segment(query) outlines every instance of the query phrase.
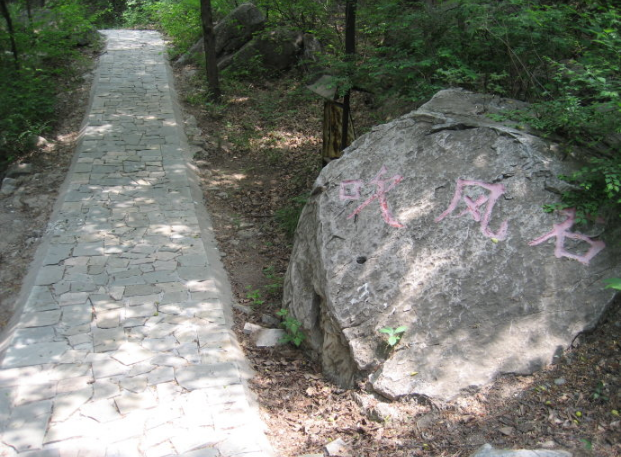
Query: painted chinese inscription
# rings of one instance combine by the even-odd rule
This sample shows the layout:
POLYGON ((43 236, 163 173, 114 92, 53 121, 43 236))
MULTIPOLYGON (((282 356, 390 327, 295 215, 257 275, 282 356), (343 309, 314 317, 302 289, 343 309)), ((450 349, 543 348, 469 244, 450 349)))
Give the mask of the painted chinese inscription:
MULTIPOLYGON (((400 175, 394 175, 392 178, 384 180, 382 176, 387 173, 387 168, 383 165, 379 172, 369 183, 376 186, 375 193, 368 198, 351 213, 347 218, 350 219, 357 215, 367 206, 375 200, 378 200, 383 220, 389 225, 398 228, 404 227, 392 214, 388 206, 386 194, 396 186, 404 178, 400 175)), ((348 180, 341 182, 339 195, 341 200, 357 200, 361 198, 360 191, 363 186, 363 181, 359 180, 348 180)))
POLYGON ((454 211, 462 198, 467 208, 456 216, 459 217, 469 213, 476 222, 480 222, 481 232, 486 236, 498 240, 504 240, 507 236, 508 223, 506 220, 502 222, 498 231, 494 233, 489 227, 492 211, 499 197, 505 193, 505 187, 501 184, 490 184, 479 181, 458 179, 454 195, 448 208, 439 216, 435 219, 435 223, 439 222, 454 211), (480 187, 490 192, 488 195, 480 195, 475 201, 463 194, 464 189, 469 186, 480 187))
POLYGON ((558 258, 565 257, 576 260, 587 266, 591 259, 597 255, 605 246, 605 242, 598 240, 593 240, 583 234, 569 231, 575 222, 575 209, 561 210, 561 214, 566 215, 567 219, 559 224, 554 224, 551 231, 529 242, 529 246, 533 246, 538 245, 555 236, 555 256, 558 258), (583 241, 587 243, 591 246, 587 252, 583 255, 574 254, 566 250, 564 243, 566 238, 583 241))
MULTIPOLYGON (((454 217, 461 217, 469 214, 475 222, 479 222, 482 234, 496 242, 508 238, 508 220, 502 221, 498 230, 494 231, 489 227, 493 210, 498 200, 506 191, 504 185, 498 183, 494 184, 473 180, 458 179, 453 197, 447 209, 433 220, 438 223, 456 210, 462 199, 466 208, 454 217), (464 193, 467 187, 478 187, 488 192, 480 195, 474 199, 464 193)), ((549 232, 529 242, 529 246, 536 246, 551 238, 556 238, 555 247, 555 254, 557 258, 566 257, 587 265, 605 246, 604 241, 594 240, 580 233, 570 231, 575 222, 575 209, 569 209, 561 212, 568 218, 559 224, 554 224, 553 229, 549 232), (570 252, 565 248, 565 239, 583 241, 591 246, 585 254, 581 255, 570 252)), ((384 165, 379 172, 369 183, 376 186, 375 192, 354 210, 347 218, 352 219, 374 201, 378 200, 383 220, 389 225, 398 228, 405 227, 392 214, 388 206, 386 194, 402 181, 403 177, 397 174, 389 179, 381 179, 388 171, 384 165)), ((346 180, 341 182, 339 196, 341 201, 354 200, 359 200, 365 183, 361 180, 346 180)))

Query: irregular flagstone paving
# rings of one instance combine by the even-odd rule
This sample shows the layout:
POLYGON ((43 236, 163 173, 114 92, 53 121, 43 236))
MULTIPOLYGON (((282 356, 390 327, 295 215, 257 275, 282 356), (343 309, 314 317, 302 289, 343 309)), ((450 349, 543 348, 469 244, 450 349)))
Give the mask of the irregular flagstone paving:
POLYGON ((92 103, 66 189, 50 226, 45 254, 26 296, 23 312, 5 341, 6 350, 0 369, 0 456, 155 457, 177 455, 192 457, 272 456, 256 409, 252 407, 243 384, 247 367, 227 323, 230 290, 213 241, 205 236, 209 228, 192 196, 193 189, 184 156, 184 139, 175 107, 170 70, 164 58, 165 46, 159 34, 151 31, 104 31, 108 47, 101 57, 94 84, 92 103))

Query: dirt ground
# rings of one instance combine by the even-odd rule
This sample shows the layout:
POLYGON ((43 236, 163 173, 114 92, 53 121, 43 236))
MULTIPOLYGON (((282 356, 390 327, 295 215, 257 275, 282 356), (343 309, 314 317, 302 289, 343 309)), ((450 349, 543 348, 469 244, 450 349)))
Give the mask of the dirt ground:
MULTIPOLYGON (((207 203, 236 299, 235 330, 256 372, 251 386, 257 395, 270 440, 281 457, 324 452, 325 445, 342 443, 342 450, 333 455, 352 456, 467 456, 486 442, 502 448, 549 448, 570 450, 574 456, 621 456, 621 310, 611 312, 597 331, 583 337, 556 364, 533 376, 503 376, 490 386, 444 405, 416 398, 389 404, 360 388, 344 391, 323 378, 320 367, 291 345, 268 349, 256 348, 242 329, 247 322, 276 328, 283 280, 293 240, 285 229, 292 226, 292 216, 320 170, 322 103, 291 77, 253 82, 228 83, 223 105, 209 105, 195 69, 187 67, 176 72, 177 86, 186 113, 196 120, 187 124, 207 203)), ((50 210, 69 165, 88 98, 89 76, 83 82, 64 95, 59 110, 60 122, 44 147, 22 160, 33 165, 33 172, 17 178, 21 183, 15 194, 0 197, 0 324, 4 325, 10 316, 23 277, 46 226, 50 210)), ((366 96, 355 96, 355 120, 359 131, 399 114, 399 109, 375 109, 366 96)))

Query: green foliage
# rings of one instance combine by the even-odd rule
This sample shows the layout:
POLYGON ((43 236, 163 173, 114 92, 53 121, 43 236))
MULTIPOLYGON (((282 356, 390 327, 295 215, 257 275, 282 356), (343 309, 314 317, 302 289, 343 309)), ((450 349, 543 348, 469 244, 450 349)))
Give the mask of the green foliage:
POLYGON ((173 47, 176 52, 186 52, 202 35, 200 8, 200 0, 183 0, 179 2, 174 2, 170 0, 158 2, 157 16, 159 20, 159 24, 170 38, 172 38, 173 47))
POLYGON ((611 278, 603 280, 606 284, 605 288, 609 288, 617 290, 621 290, 621 278, 611 278))
POLYGON ((295 27, 305 32, 317 33, 320 29, 328 26, 328 19, 333 13, 340 3, 333 0, 258 0, 254 3, 265 12, 267 18, 272 24, 279 25, 284 24, 295 27))
POLYGON ((588 165, 569 176, 559 176, 564 180, 575 185, 577 190, 572 189, 564 193, 562 197, 562 202, 552 205, 548 205, 544 208, 548 211, 567 208, 576 208, 576 222, 583 224, 605 211, 619 215, 619 207, 621 203, 621 157, 609 158, 592 157, 588 165))
POLYGON ((288 310, 282 309, 276 313, 282 319, 281 326, 286 330, 286 334, 281 340, 281 342, 286 343, 290 343, 298 347, 301 345, 306 338, 306 336, 301 330, 302 323, 294 318, 290 316, 288 310))
POLYGON ((262 271, 263 275, 271 282, 263 287, 267 294, 274 296, 278 295, 283 286, 283 277, 275 272, 274 266, 267 266, 262 271))
POLYGON ((533 104, 538 117, 530 121, 531 125, 545 133, 562 135, 567 143, 582 146, 582 151, 599 150, 597 155, 584 157, 589 163, 571 176, 560 177, 568 182, 576 185, 576 190, 564 193, 560 207, 576 207, 579 222, 584 222, 589 218, 606 212, 621 215, 619 208, 621 201, 621 157, 617 135, 621 132, 621 57, 618 52, 621 42, 619 31, 621 24, 621 13, 613 7, 594 12, 586 11, 579 15, 580 30, 590 38, 585 42, 580 56, 566 63, 552 62, 556 72, 549 87, 549 99, 533 104))
MULTIPOLYGON (((202 35, 200 0, 125 0, 124 10, 122 15, 124 27, 156 28, 166 34, 172 41, 171 54, 178 55, 187 51, 202 35)), ((239 4, 232 0, 212 0, 212 11, 216 19, 221 19, 239 4)))
POLYGON ((28 68, 22 68, 16 72, 5 69, 0 80, 0 150, 7 153, 7 156, 0 158, 0 160, 10 160, 32 148, 30 138, 44 133, 48 119, 52 117, 54 110, 55 91, 49 77, 45 75, 28 68))
POLYGON ((619 152, 621 128, 621 14, 615 2, 578 1, 561 4, 529 0, 463 0, 452 2, 404 2, 400 0, 384 0, 361 4, 359 10, 359 53, 357 62, 331 66, 343 80, 342 87, 361 86, 385 96, 399 97, 417 102, 425 100, 439 89, 456 86, 479 92, 493 93, 529 101, 533 104, 529 112, 516 117, 545 134, 560 136, 574 155, 579 151, 588 151, 580 158, 588 164, 576 174, 565 179, 575 185, 576 191, 567 193, 558 207, 576 207, 580 221, 607 211, 618 213, 621 158, 619 152))
POLYGON ((222 73, 224 77, 241 81, 254 80, 257 78, 267 77, 268 71, 263 64, 263 58, 261 54, 257 53, 253 56, 248 58, 244 57, 244 59, 238 59, 236 55, 232 61, 231 65, 226 68, 222 73))
POLYGON ((400 340, 403 333, 407 330, 407 326, 400 326, 396 328, 387 327, 382 328, 378 331, 381 333, 387 334, 388 336, 387 344, 393 348, 400 340))
MULTIPOLYGON (((262 293, 260 289, 256 289, 254 290, 249 290, 246 294, 247 298, 252 300, 252 304, 256 306, 260 306, 264 304, 266 302, 263 298, 262 293)), ((251 289, 250 285, 249 287, 248 285, 247 289, 251 289)))
POLYGON ((141 18, 144 25, 152 25, 165 33, 172 41, 171 54, 180 54, 188 51, 193 44, 202 36, 202 31, 200 9, 200 0, 183 0, 179 1, 171 0, 165 0, 155 1, 151 0, 143 3, 142 9, 138 9, 137 17, 141 18))
POLYGON ((295 197, 290 200, 290 204, 280 209, 275 212, 275 217, 280 226, 290 238, 293 238, 302 211, 308 199, 306 195, 295 197))
POLYGON ((414 100, 425 98, 438 89, 456 85, 474 90, 528 98, 536 94, 551 75, 549 65, 544 56, 552 55, 560 59, 572 57, 576 46, 571 7, 562 5, 553 7, 538 2, 521 0, 503 1, 464 0, 445 5, 426 6, 421 2, 404 5, 400 0, 384 0, 379 7, 368 5, 362 7, 360 17, 361 29, 370 47, 363 47, 358 79, 366 84, 381 80, 384 87, 388 84, 389 92, 414 100))
POLYGON ((125 0, 124 9, 122 13, 122 23, 124 27, 135 28, 141 27, 142 28, 152 28, 156 20, 156 16, 154 14, 154 9, 159 2, 155 0, 125 0))
POLYGON ((18 52, 18 61, 14 61, 13 56, 9 51, 9 31, 4 20, 0 20, 0 168, 32 148, 32 138, 45 132, 53 118, 57 91, 66 86, 65 81, 70 81, 74 75, 72 68, 79 55, 77 48, 90 40, 90 36, 94 33, 93 24, 99 16, 91 14, 79 0, 56 0, 47 2, 45 8, 33 9, 31 17, 26 12, 22 2, 8 4, 14 28, 14 37, 18 52))

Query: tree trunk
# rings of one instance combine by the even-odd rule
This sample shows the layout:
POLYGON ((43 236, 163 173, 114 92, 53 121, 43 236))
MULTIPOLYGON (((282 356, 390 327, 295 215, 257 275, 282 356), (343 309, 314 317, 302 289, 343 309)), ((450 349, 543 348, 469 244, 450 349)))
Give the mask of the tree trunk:
POLYGON ((15 34, 12 21, 9 10, 7 5, 6 0, 0 0, 0 12, 4 18, 7 24, 7 29, 9 33, 10 42, 11 46, 11 50, 14 58, 15 67, 19 70, 19 57, 15 40, 15 34))
POLYGON ((206 69, 207 77, 211 100, 217 103, 220 99, 221 95, 218 70, 215 51, 215 39, 211 4, 211 0, 201 0, 201 14, 203 33, 206 69))
MULTIPOLYGON (((346 16, 345 39, 345 59, 348 64, 352 64, 355 52, 355 41, 356 13, 357 0, 346 0, 346 16)), ((348 89, 344 96, 343 107, 342 132, 341 147, 342 151, 349 146, 349 136, 350 100, 351 89, 348 89)))
POLYGON ((32 27, 33 20, 32 11, 31 0, 25 0, 26 9, 27 11, 27 15, 29 22, 29 26, 32 27))

